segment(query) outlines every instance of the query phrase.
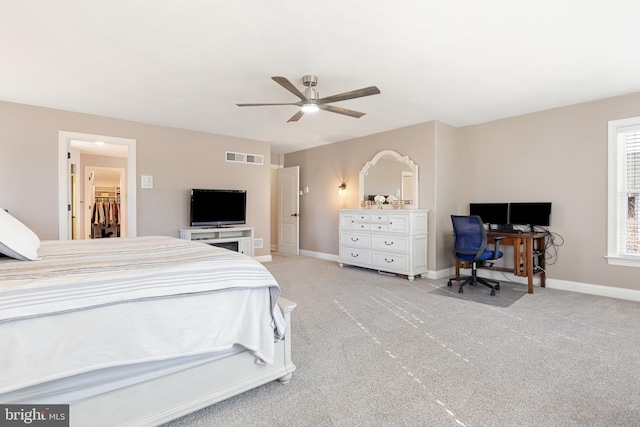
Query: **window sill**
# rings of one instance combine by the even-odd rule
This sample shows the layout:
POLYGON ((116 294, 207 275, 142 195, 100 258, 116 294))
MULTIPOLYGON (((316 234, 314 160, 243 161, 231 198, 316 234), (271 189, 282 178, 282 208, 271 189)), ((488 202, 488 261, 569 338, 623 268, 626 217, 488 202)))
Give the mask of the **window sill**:
POLYGON ((616 255, 614 256, 606 256, 607 261, 609 265, 621 266, 632 267, 640 267, 640 257, 625 257, 616 255))

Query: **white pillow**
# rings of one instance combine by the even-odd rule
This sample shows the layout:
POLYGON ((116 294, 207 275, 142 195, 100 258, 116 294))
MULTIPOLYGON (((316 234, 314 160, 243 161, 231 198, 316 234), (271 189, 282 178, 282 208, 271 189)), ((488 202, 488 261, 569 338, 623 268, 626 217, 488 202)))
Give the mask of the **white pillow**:
POLYGON ((8 213, 4 209, 0 208, 0 253, 19 260, 37 260, 38 256, 37 251, 40 246, 40 241, 37 235, 30 229, 8 213))

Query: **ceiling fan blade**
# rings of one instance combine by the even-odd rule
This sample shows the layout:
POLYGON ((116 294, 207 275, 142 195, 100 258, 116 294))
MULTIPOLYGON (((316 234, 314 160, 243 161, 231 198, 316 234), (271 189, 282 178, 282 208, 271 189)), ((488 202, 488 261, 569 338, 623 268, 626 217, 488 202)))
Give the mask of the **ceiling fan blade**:
POLYGON ((300 110, 290 118, 287 122, 291 122, 298 121, 304 114, 305 113, 301 110, 300 110))
POLYGON ((359 118, 366 114, 364 113, 339 107, 327 105, 322 105, 323 104, 319 105, 320 109, 331 112, 345 115, 356 118, 359 118))
POLYGON ((240 107, 251 106, 272 106, 291 105, 295 105, 299 106, 301 105, 300 101, 299 103, 262 103, 242 104, 235 104, 240 107))
POLYGON ((317 100, 318 103, 328 103, 363 97, 382 93, 375 85, 370 87, 364 88, 331 96, 323 98, 317 100))
POLYGON ((283 87, 298 97, 303 101, 307 101, 307 98, 290 82, 287 78, 279 76, 275 76, 271 78, 283 87))

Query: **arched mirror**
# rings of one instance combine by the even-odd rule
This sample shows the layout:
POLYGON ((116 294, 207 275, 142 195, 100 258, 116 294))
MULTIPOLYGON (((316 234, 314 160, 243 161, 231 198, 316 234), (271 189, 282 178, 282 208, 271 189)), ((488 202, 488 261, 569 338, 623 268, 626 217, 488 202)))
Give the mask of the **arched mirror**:
POLYGON ((387 196, 391 195, 400 200, 411 201, 411 204, 405 204, 404 208, 419 208, 418 197, 418 166, 407 156, 403 156, 398 152, 391 150, 383 150, 375 155, 370 161, 366 162, 360 173, 360 201, 371 200, 373 196, 380 195, 387 196))

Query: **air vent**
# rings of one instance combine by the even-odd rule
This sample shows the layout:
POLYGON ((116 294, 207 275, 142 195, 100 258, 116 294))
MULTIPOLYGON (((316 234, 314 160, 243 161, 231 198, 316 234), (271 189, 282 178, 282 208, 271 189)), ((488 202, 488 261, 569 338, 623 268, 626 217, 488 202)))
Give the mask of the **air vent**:
POLYGON ((245 163, 246 155, 243 153, 239 153, 226 151, 225 154, 227 163, 228 162, 245 163))
POLYGON ((264 156, 262 155, 241 153, 226 151, 225 154, 225 159, 227 162, 244 163, 259 165, 264 165, 264 156))
POLYGON ((248 163, 262 165, 264 164, 263 157, 262 155, 248 154, 246 156, 246 163, 248 163))

